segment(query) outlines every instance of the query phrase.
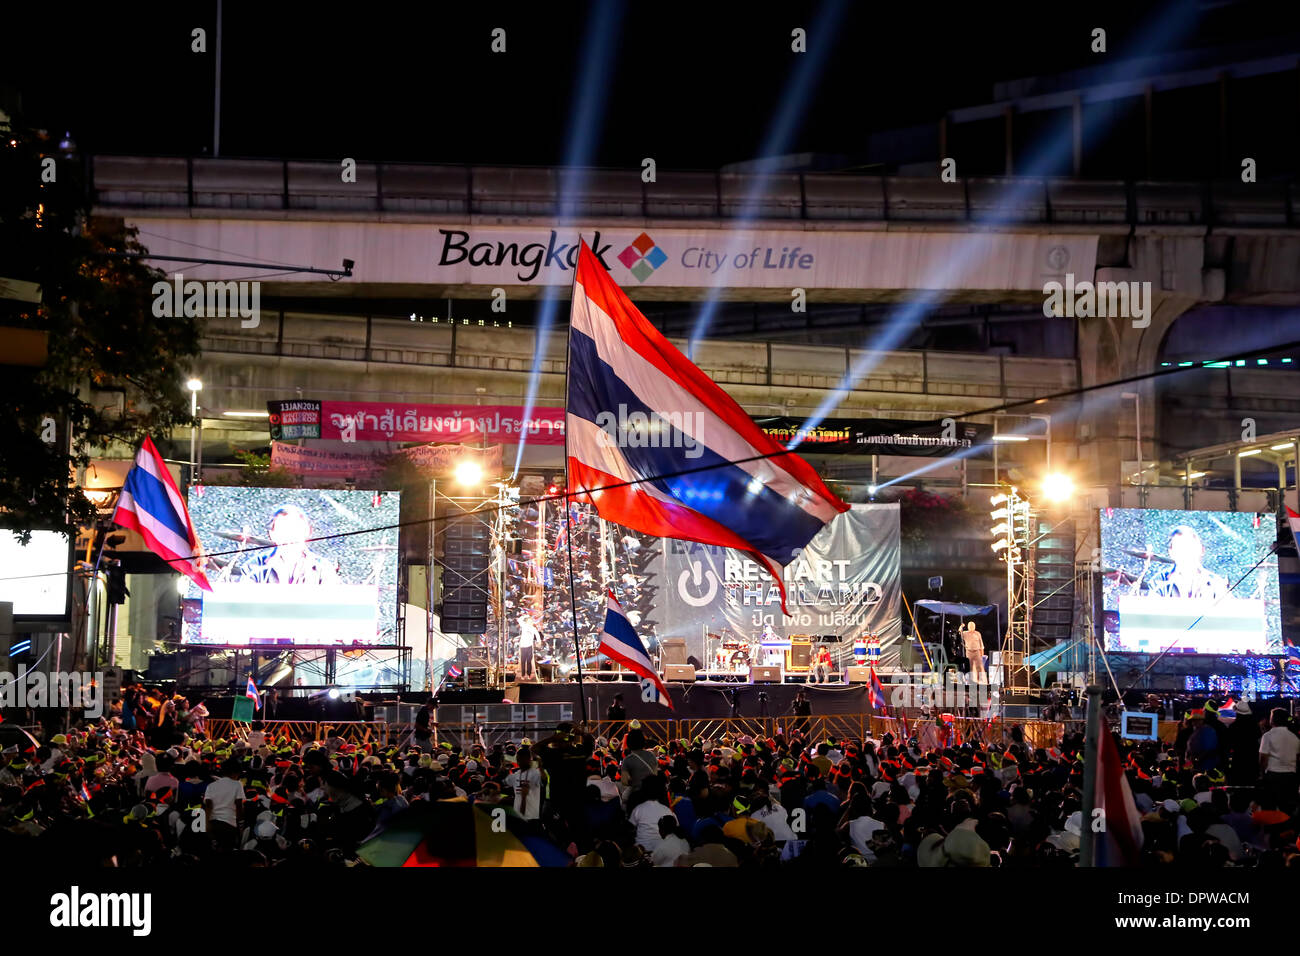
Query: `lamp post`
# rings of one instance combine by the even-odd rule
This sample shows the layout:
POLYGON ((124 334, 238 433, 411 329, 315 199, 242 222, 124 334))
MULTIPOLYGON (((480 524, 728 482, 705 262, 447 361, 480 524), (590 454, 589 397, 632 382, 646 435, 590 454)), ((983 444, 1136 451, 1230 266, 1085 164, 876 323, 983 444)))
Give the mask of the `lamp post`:
POLYGON ((199 443, 198 438, 198 393, 204 388, 201 380, 197 378, 190 378, 186 384, 191 394, 191 417, 190 484, 195 484, 198 480, 199 443))
POLYGON ((1143 460, 1141 448, 1140 394, 1135 392, 1124 392, 1121 397, 1126 400, 1133 399, 1135 408, 1135 439, 1137 462, 1138 485, 1143 485, 1143 460))

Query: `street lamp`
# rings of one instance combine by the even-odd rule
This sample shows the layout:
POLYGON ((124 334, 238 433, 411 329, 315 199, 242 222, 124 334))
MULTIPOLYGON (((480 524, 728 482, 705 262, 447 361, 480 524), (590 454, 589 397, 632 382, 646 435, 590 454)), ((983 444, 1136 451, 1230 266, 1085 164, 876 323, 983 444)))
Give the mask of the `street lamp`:
POLYGON ((201 380, 197 378, 191 378, 185 383, 191 394, 191 419, 190 480, 191 485, 197 483, 199 477, 198 470, 199 453, 198 432, 198 393, 204 388, 201 380))
POLYGON ((466 459, 459 462, 455 467, 454 473, 457 483, 466 488, 477 487, 481 482, 483 474, 482 466, 472 460, 466 459))
POLYGON ((1136 446, 1138 483, 1140 485, 1144 483, 1143 474, 1143 465, 1141 445, 1141 426, 1140 403, 1140 394, 1133 392, 1124 392, 1121 397, 1126 400, 1133 399, 1135 407, 1135 442, 1136 446))
POLYGON ((1056 502, 1068 501, 1072 496, 1074 491, 1073 481, 1068 475, 1060 473, 1050 473, 1043 480, 1043 489, 1044 495, 1049 501, 1056 502))

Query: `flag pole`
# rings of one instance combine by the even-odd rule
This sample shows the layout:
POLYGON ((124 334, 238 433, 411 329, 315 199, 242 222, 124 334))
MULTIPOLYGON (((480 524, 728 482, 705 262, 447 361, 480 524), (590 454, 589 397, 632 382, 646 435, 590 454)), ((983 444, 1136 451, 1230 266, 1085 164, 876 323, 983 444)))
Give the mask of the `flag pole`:
POLYGON ((1079 867, 1096 867, 1096 840, 1093 819, 1096 802, 1097 779, 1099 771, 1102 693, 1100 685, 1092 684, 1087 689, 1087 713, 1085 745, 1084 777, 1082 799, 1082 822, 1080 840, 1079 867))
MULTIPOLYGON (((565 478, 563 527, 565 531, 572 626, 578 684, 578 694, 583 724, 588 722, 588 714, 582 673, 582 647, 578 629, 576 592, 573 569, 573 530, 570 526, 571 517, 570 506, 569 432, 567 418, 569 403, 569 394, 571 359, 572 311, 576 293, 576 281, 577 267, 575 263, 573 280, 571 287, 570 318, 566 334, 565 385, 564 474, 565 478)), ((537 348, 543 347, 539 340, 537 348)), ((579 263, 582 256, 579 250, 579 263)), ((580 249, 582 240, 580 235, 580 249)))

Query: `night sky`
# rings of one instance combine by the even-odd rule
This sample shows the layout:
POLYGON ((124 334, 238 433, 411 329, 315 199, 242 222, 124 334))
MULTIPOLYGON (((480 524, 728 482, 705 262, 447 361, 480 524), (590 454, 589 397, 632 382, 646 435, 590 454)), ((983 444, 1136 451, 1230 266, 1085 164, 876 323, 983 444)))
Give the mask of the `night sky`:
MULTIPOLYGON (((1107 27, 1111 58, 1135 48, 1151 15, 1147 4, 1103 3, 1065 11, 1043 3, 867 4, 846 1, 836 29, 815 31, 823 3, 605 3, 601 11, 618 26, 601 40, 611 55, 601 78, 603 133, 583 150, 566 147, 588 25, 597 14, 595 4, 559 3, 541 5, 256 3, 227 0, 223 41, 223 156, 374 159, 446 162, 557 164, 569 157, 604 166, 634 165, 652 155, 663 168, 713 168, 758 154, 800 57, 790 50, 793 27, 809 29, 809 54, 824 63, 781 150, 858 155, 871 131, 932 122, 943 109, 990 101, 993 82, 1099 64, 1088 46, 1092 27, 1107 27), (493 27, 507 30, 507 53, 489 51, 493 27)), ((194 3, 18 4, 6 10, 0 84, 20 91, 29 122, 59 132, 70 129, 85 152, 201 155, 211 149, 215 0, 194 3), (208 55, 191 53, 191 29, 208 27, 208 55)), ((1195 25, 1176 47, 1275 41, 1300 29, 1299 4, 1191 1, 1195 25)))

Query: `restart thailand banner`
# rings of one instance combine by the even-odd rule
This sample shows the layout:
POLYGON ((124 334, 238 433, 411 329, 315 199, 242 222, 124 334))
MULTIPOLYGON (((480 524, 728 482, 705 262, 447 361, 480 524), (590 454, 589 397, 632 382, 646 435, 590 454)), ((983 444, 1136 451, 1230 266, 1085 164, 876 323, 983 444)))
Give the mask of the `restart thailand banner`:
POLYGON ((324 401, 322 413, 321 439, 348 441, 459 442, 481 440, 484 433, 490 441, 516 445, 526 431, 528 443, 540 445, 562 445, 564 441, 564 409, 556 407, 535 407, 525 423, 523 406, 475 406, 364 402, 324 401))
POLYGON ((685 638, 688 653, 703 662, 715 650, 704 646, 706 631, 727 641, 747 642, 761 638, 766 626, 780 639, 796 635, 836 635, 840 641, 826 644, 837 664, 851 663, 854 638, 874 633, 880 637, 884 667, 898 664, 901 638, 900 613, 901 590, 899 509, 897 504, 856 504, 830 522, 785 571, 790 617, 781 613, 779 588, 755 562, 733 550, 670 539, 659 539, 663 559, 653 562, 648 582, 656 587, 656 604, 650 616, 658 623, 657 638, 685 638))

